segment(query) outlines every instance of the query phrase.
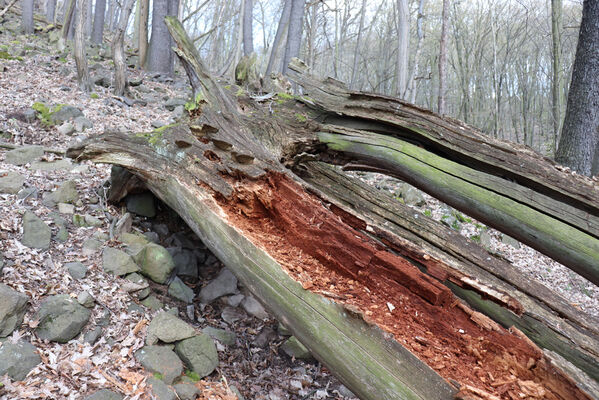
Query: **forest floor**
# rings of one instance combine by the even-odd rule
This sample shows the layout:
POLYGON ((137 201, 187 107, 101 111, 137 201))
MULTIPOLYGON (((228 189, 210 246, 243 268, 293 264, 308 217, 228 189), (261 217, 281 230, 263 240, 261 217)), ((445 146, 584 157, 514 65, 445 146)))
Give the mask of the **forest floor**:
MULTIPOLYGON (((30 195, 0 194, 0 251, 5 265, 0 275, 1 282, 30 297, 30 305, 22 327, 14 332, 10 340, 28 339, 38 349, 43 362, 33 369, 24 381, 16 382, 1 377, 0 399, 63 398, 73 399, 82 398, 100 388, 109 388, 122 393, 129 399, 146 398, 144 369, 131 354, 143 346, 143 320, 151 320, 156 311, 141 305, 121 288, 124 280, 105 273, 101 267, 101 251, 87 252, 83 250, 86 241, 101 234, 108 234, 110 222, 107 216, 119 217, 124 213, 119 205, 105 204, 104 184, 110 174, 110 166, 86 163, 64 170, 39 170, 30 165, 16 166, 4 162, 6 150, 0 149, 0 171, 16 171, 25 178, 25 189, 32 189, 30 195), (82 291, 90 291, 98 304, 93 310, 90 325, 96 324, 108 314, 109 324, 104 326, 102 337, 94 345, 75 339, 65 344, 43 342, 35 336, 33 315, 44 296, 60 293, 75 296, 82 291), (76 207, 77 214, 92 214, 103 222, 99 227, 68 227, 68 239, 62 243, 54 241, 46 252, 22 246, 22 215, 30 209, 48 223, 55 234, 59 228, 53 219, 53 210, 42 203, 42 193, 51 191, 66 180, 75 180, 81 201, 76 207), (86 279, 75 280, 65 273, 64 264, 79 260, 90 268, 86 279)), ((129 106, 111 94, 111 89, 96 85, 92 97, 78 91, 72 56, 66 52, 58 52, 46 40, 0 33, 0 50, 17 59, 0 59, 0 141, 17 145, 34 144, 64 150, 74 141, 115 129, 131 132, 147 132, 175 117, 165 106, 166 100, 187 96, 188 90, 183 76, 176 77, 174 82, 155 79, 137 70, 128 70, 128 78, 143 81, 142 85, 132 88, 134 95, 148 103, 129 106), (80 109, 93 126, 83 132, 66 134, 55 126, 47 126, 37 119, 28 122, 25 112, 37 102, 48 104, 68 104, 80 109)), ((238 337, 233 345, 218 345, 220 363, 216 371, 196 384, 203 390, 200 399, 235 399, 234 388, 248 399, 322 399, 351 398, 351 394, 321 363, 290 358, 278 348, 286 337, 278 332, 276 319, 270 318, 263 320, 247 315, 230 325, 222 320, 223 304, 217 302, 207 306, 196 304, 199 317, 190 322, 199 329, 209 326, 229 329, 238 337)), ((527 275, 553 289, 581 310, 599 316, 599 288, 552 260, 453 210, 426 194, 421 194, 422 198, 412 206, 424 214, 445 222, 465 236, 481 243, 495 256, 505 258, 527 275)), ((355 174, 365 181, 400 198, 405 186, 395 179, 375 174, 355 174)), ((111 62, 98 56, 97 61, 89 61, 93 77, 110 70, 111 62)), ((179 309, 185 319, 185 308, 158 288, 153 288, 167 307, 179 309)), ((198 290, 219 272, 221 265, 214 265, 207 269, 195 286, 198 290)), ((134 229, 147 232, 154 224, 145 218, 135 218, 134 229)), ((62 155, 46 153, 45 161, 60 160, 62 155)), ((193 241, 198 241, 187 227, 180 230, 193 241)))

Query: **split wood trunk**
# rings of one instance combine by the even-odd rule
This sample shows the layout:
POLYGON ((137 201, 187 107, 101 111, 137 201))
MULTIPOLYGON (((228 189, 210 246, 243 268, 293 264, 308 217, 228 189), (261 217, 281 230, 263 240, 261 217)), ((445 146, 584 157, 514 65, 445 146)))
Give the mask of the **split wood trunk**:
MULTIPOLYGON (((362 399, 536 398, 561 399, 599 398, 599 321, 577 310, 546 287, 525 278, 507 262, 495 258, 468 239, 326 164, 343 164, 348 169, 374 170, 401 177, 444 201, 550 254, 549 243, 576 257, 569 265, 589 278, 597 278, 596 269, 599 191, 590 180, 569 174, 527 149, 488 139, 467 126, 391 98, 349 91, 334 80, 318 81, 297 61, 292 62, 293 78, 308 94, 299 98, 285 94, 251 97, 232 85, 222 85, 209 74, 178 20, 167 16, 167 25, 178 47, 176 51, 191 81, 197 108, 190 113, 190 121, 143 134, 107 133, 68 150, 71 157, 121 165, 179 214, 218 257, 310 351, 362 399)), ((116 202, 127 194, 127 183, 112 192, 116 202)))

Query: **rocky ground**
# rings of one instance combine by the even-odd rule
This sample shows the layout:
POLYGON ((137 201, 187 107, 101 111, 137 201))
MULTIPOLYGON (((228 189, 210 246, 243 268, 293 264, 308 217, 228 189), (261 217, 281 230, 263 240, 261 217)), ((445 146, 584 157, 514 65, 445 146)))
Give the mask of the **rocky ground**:
MULTIPOLYGON (((68 51, 58 51, 50 37, 27 37, 11 34, 16 25, 14 19, 0 28, 0 141, 7 145, 0 152, 0 399, 122 399, 179 399, 319 399, 352 398, 352 394, 268 313, 222 264, 215 258, 175 214, 149 194, 133 195, 117 206, 106 202, 111 167, 105 165, 77 164, 62 155, 69 143, 113 129, 135 132, 149 131, 181 118, 189 91, 184 77, 170 79, 130 70, 131 95, 125 99, 111 96, 111 71, 106 48, 90 49, 90 67, 95 84, 92 95, 84 95, 77 89, 74 65, 68 51)), ((363 180, 395 194, 397 198, 481 243, 494 255, 504 257, 535 279, 541 280, 586 312, 599 314, 599 289, 556 263, 525 246, 486 227, 401 182, 375 174, 357 174, 363 180)))

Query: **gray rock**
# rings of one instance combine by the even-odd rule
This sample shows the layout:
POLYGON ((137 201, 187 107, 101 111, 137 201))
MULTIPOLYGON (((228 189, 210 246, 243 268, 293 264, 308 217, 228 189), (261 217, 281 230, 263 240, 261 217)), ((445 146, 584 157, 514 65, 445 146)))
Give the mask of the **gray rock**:
POLYGON ((233 332, 208 326, 202 329, 202 332, 208 335, 212 338, 217 340, 225 345, 234 345, 236 341, 236 334, 233 332))
POLYGON ((151 309, 152 310, 158 310, 163 309, 164 305, 157 297, 153 295, 150 295, 144 299, 141 303, 143 305, 151 309))
POLYGON ((51 230, 47 224, 45 223, 38 217, 30 211, 26 211, 23 217, 23 237, 22 242, 26 247, 41 249, 46 249, 50 246, 51 230))
POLYGON ((245 399, 239 390, 235 385, 231 385, 229 386, 232 392, 237 396, 237 400, 245 400, 245 399))
POLYGON ((125 213, 117 222, 115 225, 114 231, 114 235, 118 238, 120 238, 123 234, 128 233, 131 231, 132 225, 132 217, 130 213, 125 213))
POLYGON ((342 385, 341 384, 337 390, 339 394, 340 395, 347 398, 356 398, 355 394, 349 390, 346 386, 342 385))
POLYGON ((54 124, 61 124, 65 122, 75 118, 83 115, 82 111, 78 108, 73 106, 67 105, 58 106, 58 110, 51 113, 50 117, 50 121, 54 124))
POLYGON ((94 85, 100 86, 102 87, 109 88, 111 84, 111 80, 109 75, 104 73, 101 73, 93 78, 93 81, 94 85))
POLYGON ((89 214, 85 214, 84 217, 85 224, 88 226, 97 227, 99 227, 103 225, 103 223, 100 219, 89 214))
POLYGON ((178 106, 183 106, 186 104, 187 100, 183 98, 170 98, 165 102, 164 106, 167 110, 172 111, 178 106))
POLYGON ((236 293, 237 289, 237 278, 229 269, 225 268, 221 270, 218 276, 200 290, 199 297, 201 303, 208 304, 222 296, 236 293))
POLYGON ((23 116, 25 120, 25 122, 30 123, 32 123, 36 121, 37 119, 37 111, 31 108, 28 108, 23 111, 23 116))
POLYGON ((91 294, 87 291, 82 291, 77 297, 77 302, 87 308, 93 308, 95 304, 95 300, 91 294))
POLYGON ((146 338, 146 343, 150 345, 156 344, 158 340, 167 343, 172 343, 180 340, 189 338, 196 334, 192 326, 180 319, 176 316, 164 311, 157 313, 149 325, 146 338))
POLYGON ((493 245, 492 238, 489 232, 486 229, 480 232, 480 243, 486 250, 492 249, 493 245))
POLYGON ((60 159, 62 160, 50 161, 32 161, 30 169, 38 171, 57 171, 61 170, 68 171, 73 169, 73 165, 70 160, 66 159, 60 159))
POLYGON ((44 152, 43 147, 38 145, 29 145, 8 151, 5 155, 5 162, 9 164, 18 165, 23 165, 31 162, 43 156, 44 152))
POLYGON ((17 194, 17 198, 21 200, 30 198, 33 199, 38 197, 38 189, 35 187, 30 187, 28 188, 24 188, 20 190, 17 194))
POLYGON ((276 333, 272 328, 268 327, 264 327, 261 332, 257 335, 253 342, 254 345, 261 348, 265 348, 271 341, 277 337, 276 333))
POLYGON ((227 323, 231 325, 232 324, 246 317, 246 314, 241 310, 237 308, 228 306, 223 309, 223 310, 221 314, 221 318, 227 323))
POLYGON ((2 253, 0 253, 0 276, 1 274, 3 269, 5 265, 4 257, 2 253))
POLYGON ((68 295, 55 295, 47 298, 42 302, 39 309, 33 319, 39 321, 39 325, 35 329, 37 335, 40 339, 58 342, 65 343, 77 336, 89 320, 91 313, 88 309, 79 304, 68 295))
POLYGON ((185 113, 185 109, 183 105, 178 105, 180 106, 176 106, 173 111, 171 116, 175 121, 179 120, 183 117, 185 113))
POLYGON ((131 78, 129 81, 129 86, 133 87, 137 87, 141 86, 143 82, 143 78, 131 78))
POLYGON ((74 123, 75 130, 78 132, 82 132, 93 127, 93 123, 88 119, 86 117, 80 116, 75 118, 74 123))
POLYGON ((21 325, 25 313, 27 309, 27 304, 29 299, 27 295, 18 292, 4 284, 0 283, 0 337, 5 337, 9 335, 21 325))
POLYGON ((283 336, 291 336, 292 334, 290 330, 281 323, 279 322, 277 329, 278 333, 283 336))
POLYGON ((241 305, 246 312, 251 315, 259 319, 265 320, 269 318, 269 315, 261 304, 252 296, 246 296, 241 303, 241 305))
POLYGON ((152 391, 152 399, 157 400, 177 400, 177 396, 174 391, 169 388, 165 383, 160 380, 151 377, 147 379, 147 383, 150 387, 152 391))
POLYGON ((103 269, 108 272, 118 276, 124 275, 129 273, 136 272, 140 269, 133 259, 130 255, 120 250, 109 247, 106 247, 103 252, 102 257, 103 269))
POLYGON ((99 240, 92 237, 93 238, 89 238, 84 241, 82 247, 82 251, 83 255, 90 255, 94 254, 99 251, 99 250, 104 244, 104 242, 99 240))
POLYGON ((43 201, 44 205, 51 207, 59 203, 76 203, 79 198, 79 195, 76 188, 76 181, 70 180, 62 183, 54 192, 50 193, 45 196, 43 201))
POLYGON ((16 172, 12 171, 6 172, 0 172, 0 193, 17 194, 21 189, 26 179, 20 174, 16 172))
POLYGON ((198 271, 197 260, 194 253, 191 251, 186 249, 182 249, 177 247, 167 249, 173 258, 175 266, 176 275, 184 277, 198 278, 198 271))
POLYGON ((58 132, 65 135, 71 135, 74 131, 75 133, 75 129, 74 125, 69 122, 65 122, 57 128, 58 132))
POLYGON ((68 240, 68 231, 65 226, 60 226, 59 230, 56 235, 55 238, 56 241, 64 243, 65 242, 68 240))
POLYGON ((183 383, 179 383, 173 386, 177 395, 181 400, 195 400, 197 395, 201 393, 199 389, 195 386, 191 384, 183 383))
POLYGON ((421 191, 410 185, 403 185, 400 193, 401 197, 407 205, 421 206, 426 204, 424 197, 421 191))
POLYGON ((88 343, 92 345, 96 343, 98 341, 102 334, 102 329, 100 326, 96 326, 94 329, 90 330, 84 334, 84 339, 83 337, 84 342, 88 343))
POLYGON ((149 192, 145 192, 138 194, 131 194, 127 196, 125 200, 126 204, 127 210, 138 215, 147 217, 152 218, 156 215, 155 200, 154 196, 149 192))
POLYGON ((187 286, 179 277, 175 277, 169 286, 168 290, 168 294, 172 297, 186 303, 192 303, 195 295, 192 289, 187 286))
POLYGON ((84 400, 122 400, 123 396, 117 393, 107 389, 100 389, 91 395, 86 397, 84 400))
POLYGON ((15 344, 8 341, 0 345, 0 376, 7 375, 12 379, 17 381, 24 380, 28 373, 41 362, 41 358, 37 352, 37 350, 31 343, 20 341, 15 344))
POLYGON ((87 267, 80 262, 71 262, 64 265, 67 269, 69 273, 73 278, 74 279, 78 280, 79 279, 83 279, 86 275, 87 271, 87 267))
POLYGON ((151 243, 144 246, 142 250, 137 255, 135 259, 140 267, 141 273, 157 283, 164 284, 169 277, 175 266, 172 257, 165 248, 157 244, 151 243))
MULTIPOLYGON (((160 241, 159 235, 155 232, 147 231, 149 232, 144 232, 143 234, 146 239, 151 242, 156 243, 158 244, 160 241)), ((175 264, 176 266, 176 261, 175 264)))
POLYGON ((74 205, 66 203, 58 203, 58 212, 62 214, 74 214, 75 209, 74 205))
POLYGON ((461 224, 453 214, 446 214, 441 217, 441 223, 455 230, 460 230, 461 224))
POLYGON ((507 235, 503 234, 502 237, 502 243, 506 244, 516 249, 520 249, 520 243, 515 239, 507 235))
POLYGON ((158 223, 160 224, 153 224, 153 230, 163 237, 168 235, 170 233, 166 224, 158 223))
POLYGON ((148 370, 152 373, 159 374, 161 375, 161 380, 170 385, 176 378, 180 376, 183 371, 183 365, 181 361, 171 349, 165 346, 148 345, 135 352, 135 358, 148 370))
POLYGON ((204 377, 213 372, 218 365, 218 356, 215 344, 209 336, 204 334, 200 334, 191 338, 180 341, 175 346, 175 351, 180 358, 189 369, 196 373, 201 377, 204 377))
POLYGON ((284 342, 280 347, 287 355, 293 358, 298 359, 302 359, 307 360, 312 359, 312 356, 309 350, 308 350, 296 337, 292 336, 284 342))
POLYGON ((225 303, 230 306, 233 307, 238 307, 245 297, 243 294, 237 294, 235 295, 229 296, 225 299, 225 303))

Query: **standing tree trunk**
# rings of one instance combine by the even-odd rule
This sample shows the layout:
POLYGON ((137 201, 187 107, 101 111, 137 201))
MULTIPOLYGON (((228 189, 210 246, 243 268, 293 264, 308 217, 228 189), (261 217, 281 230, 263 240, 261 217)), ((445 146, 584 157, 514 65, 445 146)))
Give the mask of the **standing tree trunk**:
POLYGON ((135 0, 127 0, 123 7, 119 23, 112 43, 112 47, 114 56, 115 73, 114 84, 114 94, 117 96, 123 96, 125 93, 127 83, 126 74, 126 68, 124 48, 124 39, 130 16, 135 0))
POLYGON ((63 41, 67 39, 67 38, 73 17, 74 12, 76 5, 76 0, 69 0, 65 15, 61 32, 61 37, 63 41))
POLYGON ((48 0, 46 4, 46 18, 49 23, 52 24, 54 23, 56 6, 56 0, 48 0))
POLYGON ((149 0, 140 0, 140 7, 139 30, 139 44, 138 42, 139 49, 139 53, 138 68, 142 68, 145 66, 146 62, 148 47, 148 28, 149 6, 149 0))
POLYGON ((169 75, 173 72, 171 60, 171 54, 170 37, 166 26, 163 19, 168 15, 169 7, 169 0, 153 0, 152 25, 152 30, 148 53, 147 68, 149 72, 157 72, 162 74, 169 75))
POLYGON ((360 50, 363 28, 364 28, 364 24, 366 5, 366 0, 363 0, 360 13, 360 18, 358 34, 356 44, 353 61, 351 77, 349 85, 352 90, 355 86, 356 77, 358 65, 358 58, 360 54, 360 50))
POLYGON ((394 82, 395 86, 393 91, 396 96, 403 99, 405 95, 408 71, 408 66, 409 24, 409 17, 408 0, 397 0, 396 4, 397 8, 397 31, 398 41, 396 67, 395 78, 394 82))
POLYGON ((410 78, 408 82, 408 86, 407 91, 410 95, 410 102, 415 104, 416 100, 417 90, 416 83, 417 79, 417 75, 419 71, 419 64, 425 35, 423 27, 424 13, 424 4, 425 0, 419 0, 419 3, 417 19, 417 37, 418 39, 416 52, 414 58, 414 65, 412 69, 412 73, 410 78))
POLYGON ((34 0, 23 0, 22 5, 22 29, 25 34, 34 34, 34 21, 33 16, 34 0))
POLYGON ((87 4, 87 11, 85 25, 85 35, 86 39, 91 38, 91 34, 93 26, 93 1, 89 0, 87 4))
POLYGON ((552 30, 552 72, 553 76, 552 83, 552 106, 553 132, 554 136, 552 149, 554 155, 556 152, 557 144, 560 131, 561 119, 561 94, 562 88, 561 73, 561 46, 562 24, 562 0, 551 0, 552 30))
POLYGON ((85 26, 87 7, 87 2, 92 0, 79 0, 78 15, 75 27, 74 55, 77 68, 77 77, 80 89, 88 94, 92 87, 88 69, 85 51, 85 26))
POLYGON ((253 0, 243 0, 243 8, 244 6, 243 15, 243 52, 244 56, 249 56, 254 52, 253 43, 253 0))
POLYGON ((571 168, 581 174, 590 175, 595 152, 599 138, 599 0, 584 0, 582 18, 571 83, 568 96, 567 109, 556 159, 560 163, 571 168))
MULTIPOLYGON (((289 23, 291 8, 293 0, 284 0, 284 7, 279 22, 273 43, 265 75, 270 78, 270 75, 273 70, 274 64, 278 54, 278 50, 287 30, 289 23)), ((280 72, 278 69, 274 72, 280 72)))
POLYGON ((439 56, 439 62, 438 66, 439 70, 439 83, 438 106, 438 113, 442 115, 446 113, 446 79, 447 71, 446 73, 447 63, 447 35, 449 12, 449 0, 443 0, 442 23, 439 56))
POLYGON ((103 37, 104 22, 106 6, 106 0, 96 0, 95 8, 95 12, 92 32, 91 39, 93 43, 100 44, 102 43, 103 37))
POLYGON ((300 56, 299 55, 301 45, 303 17, 305 6, 305 0, 290 0, 292 3, 290 13, 288 33, 287 40, 283 62, 283 73, 287 74, 289 70, 289 63, 292 58, 300 56))

